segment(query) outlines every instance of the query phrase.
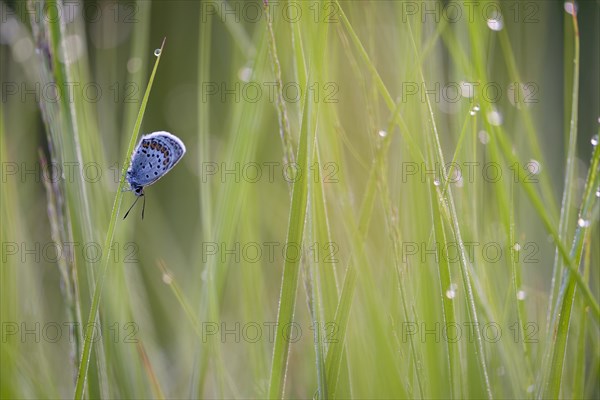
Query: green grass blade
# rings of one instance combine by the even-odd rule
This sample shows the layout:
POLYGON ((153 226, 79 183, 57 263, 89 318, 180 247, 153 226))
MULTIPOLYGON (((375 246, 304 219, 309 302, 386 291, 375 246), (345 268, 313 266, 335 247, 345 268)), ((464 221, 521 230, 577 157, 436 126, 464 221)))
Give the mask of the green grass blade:
POLYGON ((130 161, 130 157, 136 145, 143 118, 156 72, 161 58, 165 41, 164 39, 157 57, 145 92, 124 160, 119 185, 115 197, 112 210, 111 217, 103 249, 105 249, 105 255, 102 268, 96 279, 92 303, 89 314, 84 337, 84 345, 81 360, 78 371, 74 398, 79 400, 83 398, 92 345, 94 340, 93 336, 94 332, 94 323, 97 318, 101 294, 107 271, 111 260, 110 256, 115 229, 121 202, 123 197, 125 185, 125 177, 130 161))
MULTIPOLYGON (((561 242, 566 243, 571 221, 571 211, 573 199, 577 157, 577 144, 578 132, 577 128, 579 107, 578 103, 579 93, 579 72, 580 44, 576 14, 572 19, 574 26, 573 38, 574 46, 573 75, 571 103, 571 113, 566 160, 566 167, 564 179, 564 185, 558 233, 561 242)), ((557 249, 553 274, 553 289, 549 301, 549 315, 553 314, 556 307, 560 307, 560 304, 553 302, 557 300, 557 290, 560 285, 560 278, 564 270, 563 263, 557 249)))
MULTIPOLYGON (((444 197, 438 190, 438 203, 440 207, 447 201, 453 232, 459 248, 460 267, 464 286, 466 290, 466 299, 469 313, 469 317, 474 324, 479 325, 479 320, 478 311, 476 306, 469 268, 467 264, 466 249, 460 231, 460 226, 455 207, 452 191, 448 190, 447 194, 444 197)), ((430 139, 433 145, 431 146, 434 150, 433 159, 443 165, 445 165, 442 149, 431 101, 428 93, 426 92, 425 97, 432 127, 432 134, 430 139)), ((476 355, 483 376, 484 384, 488 398, 493 398, 489 377, 488 368, 485 358, 483 341, 481 332, 476 331, 475 339, 476 343, 476 355)), ((418 58, 419 52, 412 33, 412 28, 409 27, 409 32, 415 53, 418 58)), ((443 180, 447 182, 448 178, 443 168, 441 170, 443 180)), ((422 69, 420 69, 420 74, 421 82, 424 83, 425 81, 422 69)))
MULTIPOLYGON (((556 297, 555 290, 551 291, 550 302, 548 308, 550 315, 555 315, 560 308, 561 312, 556 339, 548 342, 550 349, 548 353, 549 367, 549 374, 544 383, 544 396, 556 397, 560 396, 560 389, 563 364, 568 335, 572 304, 574 299, 575 287, 571 280, 564 279, 556 297), (567 282, 566 293, 564 290, 567 282)), ((573 186, 575 177, 577 136, 579 81, 579 36, 576 13, 572 17, 574 33, 574 39, 573 82, 571 102, 571 115, 563 193, 560 220, 558 230, 558 240, 562 243, 566 243, 567 239, 573 194, 573 186)), ((557 249, 553 277, 553 289, 559 286, 558 278, 562 275, 562 262, 557 249)), ((553 317, 549 331, 554 335, 556 317, 553 317)), ((565 278, 569 277, 567 272, 565 278)), ((578 266, 579 262, 573 265, 578 266)))
MULTIPOLYGON (((527 196, 538 213, 547 231, 552 237, 565 264, 578 286, 582 291, 586 299, 586 301, 590 306, 596 319, 600 318, 600 307, 589 286, 585 282, 582 277, 569 253, 566 246, 559 238, 557 229, 551 221, 549 216, 545 209, 543 201, 530 183, 526 182, 526 178, 521 170, 518 170, 518 175, 516 179, 523 183, 523 187, 527 196)), ((519 160, 513 155, 511 146, 502 132, 498 132, 497 138, 505 158, 509 160, 511 164, 519 164, 519 160)))
MULTIPOLYGON (((293 320, 298 282, 300 259, 287 257, 283 269, 283 275, 277 320, 277 327, 273 353, 271 372, 269 382, 269 398, 283 398, 290 340, 286 340, 284 330, 293 320)), ((293 183, 292 200, 286 243, 293 243, 302 246, 303 240, 308 193, 307 178, 305 173, 293 183)), ((313 137, 310 131, 310 125, 311 105, 310 96, 306 95, 305 97, 297 160, 300 171, 308 171, 309 145, 309 136, 313 137)))
MULTIPOLYGON (((576 358, 575 368, 572 375, 573 377, 573 391, 572 389, 573 398, 585 398, 585 378, 587 366, 586 365, 586 355, 587 341, 586 339, 588 323, 588 313, 584 311, 580 313, 578 320, 579 332, 577 339, 576 358)), ((591 265, 590 260, 592 243, 591 239, 591 229, 586 236, 584 247, 585 251, 584 258, 584 278, 588 283, 589 281, 591 265)), ((580 298, 579 304, 580 310, 584 308, 584 304, 583 299, 580 298)))
MULTIPOLYGON (((74 162, 80 166, 85 165, 83 155, 86 145, 91 142, 91 135, 79 135, 85 128, 81 121, 83 102, 79 95, 71 99, 63 92, 57 107, 52 109, 49 113, 50 124, 48 128, 56 151, 53 155, 57 159, 51 161, 74 162)), ((63 186, 69 209, 67 213, 68 222, 66 223, 69 234, 74 240, 81 239, 87 243, 94 241, 93 222, 91 212, 89 191, 80 168, 72 184, 63 186)), ((50 18, 42 29, 48 29, 52 65, 51 76, 46 77, 60 88, 65 88, 68 82, 78 82, 81 77, 72 64, 60 59, 61 54, 67 54, 66 41, 67 30, 64 18, 50 18)), ((99 342, 96 348, 96 354, 97 363, 93 366, 98 372, 91 381, 91 391, 94 396, 109 396, 104 347, 104 342, 99 342)), ((81 261, 85 268, 81 269, 87 278, 88 285, 92 285, 94 274, 93 265, 84 256, 81 261)), ((78 296, 74 298, 76 311, 80 312, 84 300, 78 296)), ((73 268, 73 285, 78 293, 77 270, 73 268)), ((60 7, 61 3, 55 0, 48 1, 48 7, 60 7)), ((46 110, 50 109, 49 102, 45 101, 46 110)), ((84 338, 79 338, 80 348, 84 338)), ((77 315, 77 320, 81 321, 81 315, 77 315)), ((84 332, 79 328, 79 334, 84 332)))
POLYGON ((339 303, 335 315, 335 320, 336 335, 334 340, 329 347, 326 358, 326 377, 328 385, 328 398, 336 398, 336 390, 342 363, 342 357, 345 345, 345 340, 349 317, 356 284, 357 272, 355 266, 349 265, 347 269, 342 289, 339 303))
MULTIPOLYGON (((554 314, 551 333, 549 337, 549 355, 550 363, 546 367, 550 370, 546 372, 543 384, 543 398, 559 397, 562 381, 562 376, 565 363, 567 342, 571 320, 572 311, 577 285, 576 277, 580 272, 575 268, 576 275, 572 270, 566 271, 557 301, 557 309, 554 314)), ((596 188, 598 187, 600 159, 600 146, 596 146, 588 174, 579 218, 585 221, 590 221, 596 188)), ((588 222, 577 226, 570 255, 573 265, 580 266, 585 236, 589 229, 588 222)), ((589 287, 583 280, 579 287, 589 287)))
MULTIPOLYGON (((269 50, 271 64, 277 88, 276 93, 276 100, 275 102, 278 115, 280 135, 284 152, 284 163, 294 162, 293 144, 287 108, 284 98, 283 89, 284 85, 282 77, 281 65, 278 56, 275 36, 269 10, 269 6, 265 3, 264 9, 266 13, 269 50)), ((302 64, 305 61, 301 59, 302 64)))
MULTIPOLYGON (((451 288, 452 283, 450 266, 447 257, 442 257, 438 268, 439 288, 441 296, 443 315, 443 319, 445 326, 450 326, 457 323, 456 316, 455 303, 444 294, 451 288)), ((452 398, 461 398, 460 372, 460 359, 459 344, 455 341, 452 342, 446 341, 447 360, 449 375, 449 385, 452 398)), ((432 189, 431 194, 431 205, 434 233, 433 237, 434 243, 447 243, 443 222, 436 204, 436 197, 432 189)))

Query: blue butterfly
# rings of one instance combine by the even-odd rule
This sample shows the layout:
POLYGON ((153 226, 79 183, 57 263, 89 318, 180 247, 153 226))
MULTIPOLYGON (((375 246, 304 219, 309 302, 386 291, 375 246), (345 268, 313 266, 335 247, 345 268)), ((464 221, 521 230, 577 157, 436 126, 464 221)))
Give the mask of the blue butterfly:
POLYGON ((126 179, 129 184, 130 189, 137 197, 135 201, 125 215, 123 219, 125 219, 140 197, 144 197, 144 202, 142 210, 142 220, 144 216, 145 204, 144 187, 153 184, 173 168, 186 152, 185 144, 177 137, 166 131, 159 131, 143 136, 133 152, 130 165, 126 175, 126 179))

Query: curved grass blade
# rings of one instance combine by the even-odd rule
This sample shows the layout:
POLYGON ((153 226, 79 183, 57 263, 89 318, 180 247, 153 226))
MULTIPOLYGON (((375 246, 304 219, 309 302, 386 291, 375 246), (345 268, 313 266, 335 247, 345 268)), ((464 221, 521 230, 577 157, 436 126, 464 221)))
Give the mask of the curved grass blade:
POLYGON ((114 201, 104 247, 106 253, 102 268, 97 277, 90 311, 84 337, 84 345, 81 360, 78 371, 74 398, 79 400, 83 398, 92 345, 94 340, 93 337, 96 318, 98 317, 99 302, 105 278, 111 258, 111 250, 115 228, 120 206, 124 193, 123 189, 125 184, 125 175, 130 163, 130 154, 133 152, 137 139, 153 82, 162 54, 166 38, 164 38, 159 52, 155 52, 157 58, 145 92, 125 157, 122 170, 121 177, 114 201))

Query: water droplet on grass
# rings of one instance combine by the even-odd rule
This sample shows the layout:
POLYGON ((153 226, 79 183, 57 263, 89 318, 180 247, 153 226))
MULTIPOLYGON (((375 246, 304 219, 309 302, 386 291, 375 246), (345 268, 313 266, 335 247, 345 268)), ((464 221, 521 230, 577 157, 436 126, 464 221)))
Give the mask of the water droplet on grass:
POLYGON ((379 130, 378 135, 383 138, 387 136, 387 131, 383 130, 379 130))
POLYGON ((590 226, 590 221, 586 220, 582 218, 579 218, 578 221, 578 226, 581 227, 586 227, 590 226))
POLYGON ((568 1, 564 3, 564 8, 567 13, 572 15, 575 13, 576 13, 577 8, 575 4, 572 2, 568 1))
POLYGON ((528 162, 527 167, 527 169, 530 173, 534 175, 538 175, 540 173, 541 169, 541 165, 537 160, 533 159, 532 159, 528 162))
POLYGON ((499 31, 503 29, 503 23, 501 19, 499 18, 491 18, 487 20, 487 24, 490 29, 494 31, 499 31))
POLYGON ((599 141, 599 137, 597 133, 596 135, 593 136, 591 140, 591 144, 594 146, 598 145, 599 141))
POLYGON ((460 84, 460 90, 462 97, 468 98, 472 98, 474 94, 474 87, 473 83, 469 82, 461 81, 460 84))
POLYGON ((140 70, 140 69, 142 65, 142 61, 140 57, 133 57, 128 60, 127 65, 127 69, 129 73, 134 73, 140 70))
POLYGON ((480 110, 480 108, 479 104, 475 104, 469 112, 471 116, 475 116, 477 112, 481 111, 480 110))
POLYGON ((157 58, 158 57, 161 55, 161 50, 162 49, 159 48, 155 49, 154 54, 157 58))
POLYGON ((488 121, 491 125, 498 126, 502 125, 503 119, 502 115, 499 111, 493 110, 489 112, 488 111, 487 118, 488 121))
POLYGON ((478 137, 481 143, 485 145, 486 144, 488 144, 490 139, 489 135, 485 130, 481 130, 478 134, 478 137))
POLYGON ((248 66, 243 66, 238 72, 238 77, 241 81, 245 82, 249 82, 251 78, 253 72, 252 68, 248 66))
POLYGON ((517 293, 517 299, 521 301, 523 301, 526 297, 526 292, 522 290, 519 290, 517 293))

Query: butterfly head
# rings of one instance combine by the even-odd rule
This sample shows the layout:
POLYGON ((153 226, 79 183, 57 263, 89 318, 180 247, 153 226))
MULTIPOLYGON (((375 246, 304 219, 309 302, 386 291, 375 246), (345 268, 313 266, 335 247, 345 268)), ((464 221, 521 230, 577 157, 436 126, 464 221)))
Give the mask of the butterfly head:
POLYGON ((136 196, 143 196, 143 186, 136 186, 132 188, 133 191, 136 196))

